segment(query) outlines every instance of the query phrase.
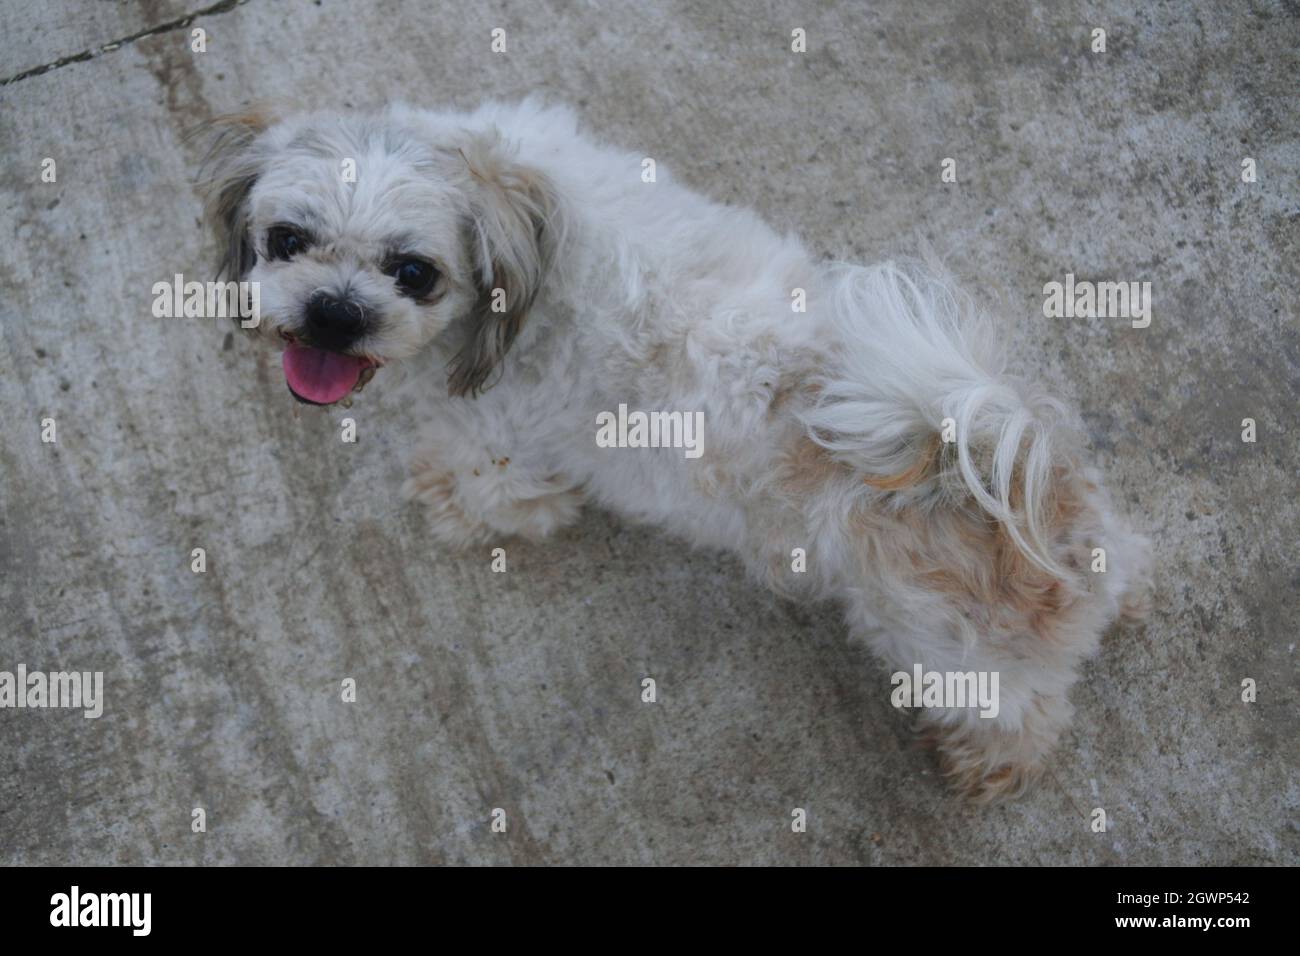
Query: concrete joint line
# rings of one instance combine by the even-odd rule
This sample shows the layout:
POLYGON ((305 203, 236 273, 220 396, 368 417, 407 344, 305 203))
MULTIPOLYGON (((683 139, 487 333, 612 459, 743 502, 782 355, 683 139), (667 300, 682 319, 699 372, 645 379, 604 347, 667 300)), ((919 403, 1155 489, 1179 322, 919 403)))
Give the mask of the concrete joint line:
POLYGON ((25 70, 6 78, 0 79, 0 87, 38 76, 70 64, 89 60, 143 38, 185 28, 198 18, 227 12, 248 2, 248 0, 221 0, 208 6, 175 19, 78 53, 60 58, 52 62, 25 70))

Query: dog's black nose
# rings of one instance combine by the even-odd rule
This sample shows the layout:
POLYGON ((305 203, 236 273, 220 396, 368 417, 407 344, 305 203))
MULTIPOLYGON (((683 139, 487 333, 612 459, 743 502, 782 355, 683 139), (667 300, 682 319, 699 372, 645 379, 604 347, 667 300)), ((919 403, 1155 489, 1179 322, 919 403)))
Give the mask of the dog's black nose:
POLYGON ((307 336, 312 344, 323 349, 341 351, 351 346, 368 330, 370 318, 368 311, 359 303, 350 299, 338 299, 324 292, 316 292, 307 303, 305 321, 307 336))

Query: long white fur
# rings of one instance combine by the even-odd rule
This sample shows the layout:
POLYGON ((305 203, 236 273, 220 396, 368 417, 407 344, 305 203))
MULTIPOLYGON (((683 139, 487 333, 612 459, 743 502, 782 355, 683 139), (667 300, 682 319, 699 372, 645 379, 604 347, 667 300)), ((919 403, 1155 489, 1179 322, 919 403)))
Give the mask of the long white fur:
POLYGON ((1053 398, 1032 392, 1027 396, 1006 377, 995 331, 964 293, 947 283, 935 264, 902 266, 889 262, 871 268, 839 263, 828 272, 834 289, 831 313, 837 339, 845 344, 836 379, 824 381, 818 406, 802 417, 819 443, 869 474, 888 475, 907 470, 929 436, 942 431, 945 419, 953 422, 955 452, 965 490, 993 517, 1005 524, 1017 544, 1043 569, 1058 576, 1066 573, 1051 556, 1042 530, 1044 502, 1053 461, 1053 435, 1061 430, 1066 410, 1053 398), (1023 506, 1015 508, 1010 499, 1017 462, 1023 464, 1023 506), (982 472, 972 454, 975 447, 989 451, 989 466, 982 472))

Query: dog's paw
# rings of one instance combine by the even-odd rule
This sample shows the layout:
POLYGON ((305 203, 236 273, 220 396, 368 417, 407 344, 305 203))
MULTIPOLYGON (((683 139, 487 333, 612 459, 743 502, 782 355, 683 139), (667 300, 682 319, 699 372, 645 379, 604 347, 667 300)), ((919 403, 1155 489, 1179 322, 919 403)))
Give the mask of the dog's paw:
POLYGON ((990 760, 991 755, 963 735, 955 736, 935 726, 928 726, 921 729, 920 740, 922 747, 936 751, 941 773, 952 790, 978 806, 1014 799, 1024 794, 1041 773, 1043 768, 1041 761, 1030 763, 997 763, 990 760))
POLYGON ((459 547, 483 543, 495 537, 516 536, 532 540, 544 538, 577 519, 583 500, 582 493, 556 475, 539 480, 507 475, 508 459, 493 459, 496 468, 458 475, 432 453, 419 456, 413 463, 411 476, 403 486, 404 496, 426 505, 433 534, 444 543, 459 547))
POLYGON ((1122 621, 1132 624, 1140 624, 1149 618, 1153 609, 1154 597, 1154 587, 1149 574, 1144 574, 1137 579, 1121 597, 1120 610, 1120 617, 1122 621))
POLYGON ((965 722, 948 724, 926 721, 918 728, 922 745, 935 751, 944 779, 954 791, 980 806, 1013 799, 1024 795, 1045 771, 1047 759, 1059 736, 1060 724, 1039 709, 1027 722, 1015 728, 965 722))
POLYGON ((426 506, 431 531, 438 540, 455 547, 466 547, 484 541, 492 530, 484 523, 469 516, 457 500, 457 481, 454 473, 442 467, 434 459, 422 458, 413 463, 411 475, 403 485, 402 492, 407 499, 417 501, 426 506))
POLYGON ((581 493, 570 488, 516 501, 500 515, 502 528, 522 537, 534 540, 545 538, 561 528, 574 522, 578 517, 583 501, 581 493))
POLYGON ((1045 765, 1042 761, 1025 764, 1006 764, 990 767, 978 760, 973 761, 941 752, 940 765, 945 777, 952 789, 975 805, 982 806, 1015 799, 1027 792, 1043 773, 1045 765))

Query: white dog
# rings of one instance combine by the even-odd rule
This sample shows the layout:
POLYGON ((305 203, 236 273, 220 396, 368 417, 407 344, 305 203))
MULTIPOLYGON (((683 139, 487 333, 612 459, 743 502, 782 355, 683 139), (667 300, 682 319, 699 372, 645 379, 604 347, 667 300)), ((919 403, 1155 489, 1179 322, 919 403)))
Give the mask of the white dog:
POLYGON ((988 326, 944 280, 915 267, 819 264, 795 237, 779 235, 750 212, 720 205, 682 186, 635 154, 599 145, 579 130, 574 113, 529 101, 444 114, 397 105, 378 115, 305 114, 271 122, 253 115, 223 119, 208 164, 209 214, 223 244, 225 276, 260 283, 261 334, 282 346, 287 387, 301 400, 330 405, 359 388, 383 365, 432 348, 449 370, 406 491, 428 506, 435 535, 458 546, 503 535, 545 536, 575 519, 584 500, 663 527, 701 546, 733 550, 760 580, 780 592, 842 601, 850 625, 897 672, 996 673, 1000 698, 994 717, 944 698, 922 712, 923 726, 957 786, 981 799, 1022 792, 1072 715, 1067 692, 1108 625, 1144 605, 1147 541, 1128 530, 1081 454, 1061 404, 1004 376, 988 326))

